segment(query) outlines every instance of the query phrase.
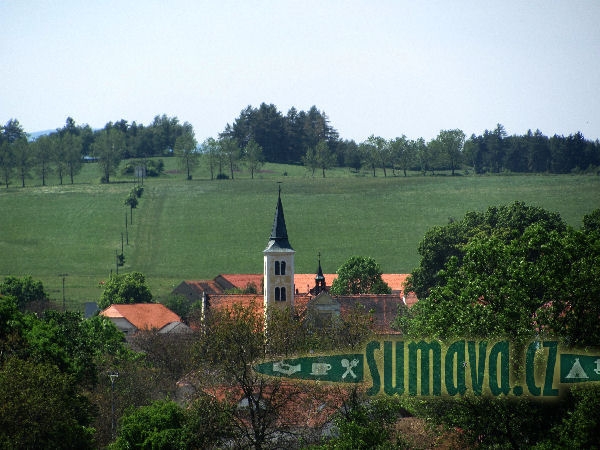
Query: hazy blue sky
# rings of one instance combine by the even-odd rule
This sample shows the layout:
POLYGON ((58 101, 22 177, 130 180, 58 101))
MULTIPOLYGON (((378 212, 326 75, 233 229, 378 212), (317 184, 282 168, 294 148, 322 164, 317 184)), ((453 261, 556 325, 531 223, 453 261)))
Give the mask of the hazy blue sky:
POLYGON ((0 0, 0 123, 16 117, 28 132, 62 127, 68 115, 95 128, 119 119, 149 124, 155 115, 166 114, 192 123, 199 141, 216 135, 248 105, 257 107, 263 102, 275 104, 284 115, 291 106, 307 111, 313 104, 326 113, 342 138, 364 141, 371 133, 387 138, 399 136, 434 138, 440 129, 461 128, 467 136, 503 124, 510 135, 538 128, 547 135, 581 132, 589 139, 600 139, 600 0, 393 1, 313 0, 294 1, 64 0, 50 1, 0 0))

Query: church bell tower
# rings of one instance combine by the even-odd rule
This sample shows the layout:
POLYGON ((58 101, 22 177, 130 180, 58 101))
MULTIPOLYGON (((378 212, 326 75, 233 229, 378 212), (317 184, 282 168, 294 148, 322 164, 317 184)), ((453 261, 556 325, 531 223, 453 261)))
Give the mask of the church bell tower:
POLYGON ((281 188, 279 188, 279 192, 272 231, 266 248, 263 252, 264 266, 264 301, 265 309, 276 307, 294 307, 294 256, 295 252, 289 243, 281 197, 281 188))

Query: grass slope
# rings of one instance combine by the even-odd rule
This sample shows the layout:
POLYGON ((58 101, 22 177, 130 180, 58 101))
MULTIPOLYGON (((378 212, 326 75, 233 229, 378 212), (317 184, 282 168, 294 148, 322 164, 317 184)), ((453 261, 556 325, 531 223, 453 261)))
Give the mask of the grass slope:
MULTIPOLYGON (((145 274, 155 296, 165 296, 183 279, 213 278, 220 273, 260 273, 262 269, 262 251, 268 242, 277 196, 277 181, 282 181, 282 197, 290 241, 296 252, 296 272, 315 272, 319 251, 325 272, 333 272, 351 255, 373 256, 386 272, 408 273, 419 263, 418 244, 428 228, 448 223, 449 218, 461 218, 465 212, 519 200, 557 212, 572 226, 580 227, 582 216, 600 207, 600 176, 542 176, 448 177, 441 176, 377 177, 351 175, 343 169, 328 172, 326 178, 308 176, 303 168, 269 165, 252 181, 246 173, 236 174, 236 180, 211 181, 205 178, 185 182, 182 175, 174 172, 174 160, 167 160, 168 174, 162 178, 146 180, 138 208, 133 211, 133 224, 126 229, 130 244, 124 247, 126 262, 120 271, 139 271, 145 274)), ((97 300, 101 292, 98 284, 115 271, 115 252, 121 250, 121 234, 125 232, 125 217, 129 210, 123 203, 133 185, 130 180, 117 178, 109 185, 98 185, 96 168, 90 163, 73 185, 1 189, 0 196, 0 276, 29 274, 43 281, 52 298, 62 301, 62 274, 66 272, 65 293, 68 308, 80 310, 83 302, 97 300)))

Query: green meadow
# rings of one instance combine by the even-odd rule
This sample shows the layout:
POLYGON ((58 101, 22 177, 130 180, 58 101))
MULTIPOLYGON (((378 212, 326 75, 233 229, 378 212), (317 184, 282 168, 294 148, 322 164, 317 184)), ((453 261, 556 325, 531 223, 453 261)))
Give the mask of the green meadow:
POLYGON ((35 179, 25 188, 13 186, 0 189, 0 277, 30 275, 41 280, 52 299, 62 302, 62 274, 66 274, 64 292, 68 309, 81 309, 83 302, 97 300, 101 292, 100 283, 116 271, 116 253, 121 251, 122 235, 125 263, 118 272, 139 271, 145 275, 155 297, 165 297, 181 280, 212 278, 221 273, 262 273, 262 253, 270 235, 280 181, 285 215, 290 241, 296 252, 296 273, 310 273, 316 271, 319 252, 324 272, 332 273, 351 255, 373 256, 385 272, 408 273, 419 263, 418 245, 427 229, 461 217, 469 210, 483 211, 488 207, 518 200, 559 213, 573 227, 580 228, 582 216, 600 207, 600 177, 577 175, 447 176, 389 176, 351 173, 346 169, 329 170, 324 179, 318 171, 313 178, 303 167, 268 164, 252 180, 247 172, 237 172, 234 180, 211 180, 206 170, 199 169, 190 182, 176 170, 176 161, 166 157, 167 172, 163 177, 144 180, 144 191, 137 208, 133 210, 133 224, 125 224, 131 210, 123 204, 135 182, 121 175, 105 186, 99 183, 99 173, 95 164, 87 164, 73 185, 60 186, 51 178, 49 186, 41 187, 35 179))

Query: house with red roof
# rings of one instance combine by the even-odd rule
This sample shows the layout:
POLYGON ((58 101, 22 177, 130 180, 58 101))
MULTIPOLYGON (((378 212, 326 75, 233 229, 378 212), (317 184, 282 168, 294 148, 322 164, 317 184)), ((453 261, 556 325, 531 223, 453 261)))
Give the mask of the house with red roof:
POLYGON ((137 304, 114 304, 100 312, 100 315, 107 317, 114 323, 117 328, 127 335, 131 335, 143 330, 149 331, 153 330, 161 334, 176 333, 185 333, 190 332, 190 328, 182 322, 179 316, 160 303, 141 303, 137 304))

